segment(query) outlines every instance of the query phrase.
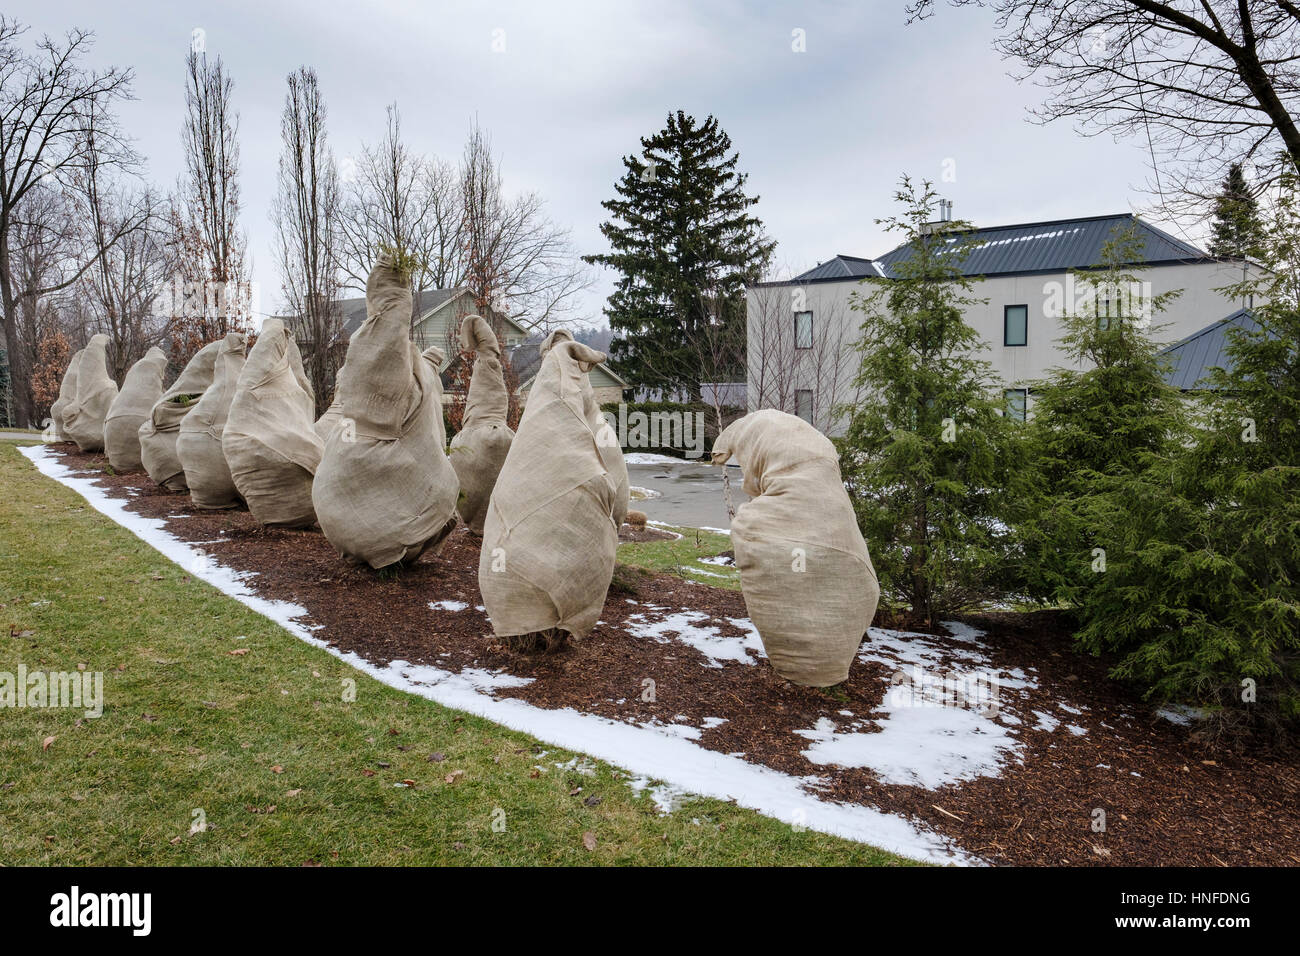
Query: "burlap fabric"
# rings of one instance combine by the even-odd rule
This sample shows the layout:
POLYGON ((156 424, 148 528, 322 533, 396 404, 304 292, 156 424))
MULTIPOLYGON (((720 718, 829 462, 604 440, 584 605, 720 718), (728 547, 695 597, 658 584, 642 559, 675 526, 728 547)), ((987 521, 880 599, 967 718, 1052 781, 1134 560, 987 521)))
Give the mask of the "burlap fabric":
POLYGON ((479 586, 495 633, 504 637, 560 629, 576 640, 584 638, 599 619, 613 572, 617 545, 617 479, 610 475, 597 437, 601 421, 586 373, 606 356, 580 343, 563 340, 547 351, 532 387, 518 431, 492 494, 484 529, 479 568, 479 586))
POLYGON ((182 464, 193 504, 200 509, 216 510, 237 507, 239 496, 222 448, 222 436, 236 388, 246 357, 246 339, 242 332, 229 332, 223 340, 215 358, 212 383, 188 414, 182 419, 176 445, 177 454, 182 464))
POLYGON ((85 349, 81 349, 73 354, 61 382, 59 396, 52 405, 50 411, 50 422, 53 429, 53 434, 56 441, 69 441, 63 422, 63 414, 76 392, 76 370, 85 349))
POLYGON ((121 389, 106 415, 104 431, 106 453, 113 468, 120 472, 142 470, 140 428, 149 417, 153 407, 162 395, 168 357, 159 347, 153 347, 128 370, 121 389))
POLYGON ((458 479, 446 456, 441 383, 436 370, 443 354, 435 348, 421 354, 409 338, 412 297, 408 283, 395 270, 391 257, 384 256, 371 272, 367 285, 367 319, 351 337, 345 367, 340 371, 336 396, 341 418, 329 433, 313 486, 313 503, 323 533, 345 559, 378 568, 418 558, 425 549, 438 546, 455 525, 458 479))
POLYGON ((488 322, 480 316, 470 314, 461 322, 460 345, 463 350, 475 352, 475 359, 460 431, 452 438, 449 457, 460 483, 459 515, 473 533, 481 535, 492 490, 510 448, 514 435, 507 423, 509 401, 501 364, 499 340, 488 322))
POLYGON ((223 342, 219 340, 206 345, 194 355, 173 384, 154 405, 149 416, 139 429, 142 464, 156 484, 176 492, 187 491, 183 466, 176 452, 177 439, 182 421, 195 407, 199 399, 212 384, 216 356, 223 342))
POLYGON ((108 335, 100 333, 93 336, 83 352, 77 367, 76 390, 70 402, 62 411, 65 431, 68 437, 76 443, 83 453, 104 450, 104 423, 109 410, 118 393, 118 387, 107 371, 107 357, 108 335))
POLYGON ((712 449, 712 463, 723 466, 734 455, 744 475, 744 489, 753 499, 740 506, 731 524, 731 538, 747 611, 759 633, 773 668, 786 679, 808 686, 829 686, 846 680, 859 646, 875 612, 879 596, 877 579, 840 474, 837 454, 830 440, 800 418, 775 410, 762 410, 742 417, 720 433, 712 449))
POLYGON ((312 498, 312 479, 325 446, 314 430, 313 417, 315 402, 294 338, 280 319, 267 319, 241 371, 222 436, 222 448, 235 486, 255 518, 265 525, 308 526, 316 521, 312 498))

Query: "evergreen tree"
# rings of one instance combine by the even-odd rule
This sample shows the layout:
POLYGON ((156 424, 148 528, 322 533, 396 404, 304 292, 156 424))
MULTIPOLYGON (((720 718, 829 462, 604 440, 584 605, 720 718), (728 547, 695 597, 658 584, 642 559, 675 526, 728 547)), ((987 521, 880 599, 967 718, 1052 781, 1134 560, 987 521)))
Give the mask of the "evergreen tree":
POLYGON ((975 284, 962 273, 962 264, 976 244, 961 237, 970 224, 952 221, 936 231, 929 228, 938 199, 929 182, 917 186, 904 176, 896 196, 903 213, 879 223, 906 238, 912 254, 893 267, 894 278, 867 278, 868 292, 853 294, 852 307, 862 312, 859 371, 855 382, 863 398, 841 410, 848 418, 847 432, 839 442, 842 471, 887 601, 909 605, 914 617, 931 625, 937 616, 996 596, 1010 551, 1002 509, 1013 496, 1019 449, 1017 426, 994 397, 990 367, 972 355, 984 345, 964 318, 965 309, 980 301, 971 295, 975 284))
POLYGON ((1217 256, 1247 257, 1259 259, 1262 254, 1263 227, 1256 199, 1252 195, 1240 164, 1232 164, 1214 204, 1213 234, 1209 244, 1210 253, 1217 256))
POLYGON ((1268 270, 1246 280, 1232 294, 1254 294, 1265 303, 1254 311, 1260 328, 1233 330, 1227 350, 1229 370, 1212 370, 1196 439, 1178 454, 1147 454, 1141 471, 1117 478, 1100 515, 1113 542, 1109 567, 1086 606, 1080 638, 1086 648, 1124 653, 1114 675, 1140 681, 1156 699, 1188 701, 1212 707, 1211 731, 1265 723, 1277 727, 1300 716, 1300 284, 1300 224, 1293 183, 1288 183, 1261 245, 1268 270))
POLYGON ((1152 323, 1179 292, 1152 295, 1140 275, 1127 271, 1125 264, 1141 260, 1142 239, 1133 224, 1115 232, 1103 246, 1099 263, 1093 269, 1073 270, 1069 283, 1049 294, 1046 312, 1059 316, 1064 332, 1060 340, 1064 358, 1087 369, 1056 368, 1033 386, 1034 412, 1027 432, 1032 470, 1032 490, 1019 500, 1016 530, 1026 593, 1042 602, 1079 605, 1106 566, 1106 552, 1097 530, 1096 497, 1107 492, 1106 478, 1139 470, 1141 453, 1165 453, 1183 433, 1183 403, 1178 391, 1165 382, 1164 369, 1152 337, 1160 329, 1152 323))
POLYGON ((612 251, 583 257, 585 261, 607 266, 620 273, 615 290, 608 300, 606 313, 616 336, 611 348, 614 365, 636 385, 685 390, 692 400, 699 401, 701 382, 743 377, 744 367, 719 367, 706 344, 717 339, 720 328, 744 334, 744 285, 762 278, 776 244, 765 237, 761 222, 748 211, 759 199, 745 194, 746 175, 737 171, 739 157, 717 120, 710 115, 702 124, 680 110, 668 116, 666 128, 641 140, 643 156, 624 156, 625 173, 615 186, 617 197, 601 204, 613 217, 600 227, 612 251))

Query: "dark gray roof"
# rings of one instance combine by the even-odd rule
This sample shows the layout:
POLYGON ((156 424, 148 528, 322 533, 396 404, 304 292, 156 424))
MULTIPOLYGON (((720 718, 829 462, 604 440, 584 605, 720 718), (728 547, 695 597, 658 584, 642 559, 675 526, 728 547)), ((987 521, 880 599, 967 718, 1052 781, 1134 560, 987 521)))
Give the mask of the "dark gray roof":
MULTIPOLYGON (((982 228, 952 234, 950 241, 968 239, 980 241, 984 244, 971 252, 963 265, 963 273, 971 276, 1062 271, 1099 265, 1103 245, 1119 231, 1133 223, 1143 244, 1142 259, 1134 265, 1198 261, 1213 258, 1197 248, 1170 235, 1131 214, 1114 215, 982 228)), ((905 244, 874 260, 888 275, 912 254, 911 245, 905 244)))
POLYGON ((1230 342, 1229 330, 1234 327, 1250 331, 1262 328, 1249 309, 1242 309, 1161 350, 1158 354, 1167 358, 1170 364, 1165 381, 1183 391, 1206 389, 1206 384, 1199 384, 1212 367, 1232 371, 1232 360, 1226 349, 1230 342))
POLYGON ((797 283, 818 281, 830 279, 861 278, 868 276, 881 276, 882 272, 868 259, 841 254, 795 277, 792 281, 797 283))
MULTIPOLYGON (((366 298, 360 297, 337 300, 336 304, 341 310, 343 323, 341 338, 347 341, 366 319, 366 298)), ((423 291, 420 295, 417 313, 422 316, 450 299, 462 290, 456 289, 431 289, 423 291)))

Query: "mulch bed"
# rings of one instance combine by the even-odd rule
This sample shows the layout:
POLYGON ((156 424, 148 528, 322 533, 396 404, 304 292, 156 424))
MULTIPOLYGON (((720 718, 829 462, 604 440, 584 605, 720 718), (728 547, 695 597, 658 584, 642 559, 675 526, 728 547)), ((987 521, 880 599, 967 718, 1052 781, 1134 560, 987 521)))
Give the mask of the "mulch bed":
MULTIPOLYGON (((708 716, 726 721, 701 731, 699 745, 821 783, 810 791, 824 799, 870 805, 910 818, 994 865, 1300 865, 1300 755, 1294 750, 1210 756, 1189 739, 1188 730, 1157 717, 1124 687, 1106 679, 1107 662, 1073 652, 1068 634, 1053 615, 990 614, 966 619, 987 633, 982 642, 994 670, 1024 670, 1038 683, 1009 704, 1022 722, 1014 728, 1022 748, 1001 774, 933 789, 884 783, 871 771, 812 764, 801 752, 809 743, 794 733, 826 717, 839 725, 859 722, 881 708, 891 674, 885 664, 856 662, 848 682, 828 691, 800 687, 780 679, 767 664, 717 663, 683 642, 629 637, 625 622, 648 607, 704 613, 723 636, 746 633, 729 619, 746 617, 742 594, 660 574, 617 574, 600 623, 585 641, 552 655, 521 655, 494 641, 477 586, 478 540, 461 527, 440 552, 393 573, 346 565, 318 531, 263 529, 246 511, 206 512, 193 508, 188 497, 160 490, 142 473, 102 476, 101 485, 130 500, 130 511, 167 520, 168 531, 201 547, 224 566, 257 573, 247 584, 260 594, 305 606, 320 638, 382 666, 396 659, 456 671, 469 667, 504 670, 533 682, 494 693, 548 708, 566 707, 630 723, 686 723, 699 728, 708 716), (1053 713, 1063 725, 1055 730, 1035 729, 1033 710, 1053 713), (429 602, 463 601, 466 611, 432 609, 429 602), (1092 832, 1097 808, 1106 811, 1106 832, 1092 832), (642 701, 644 680, 654 680, 655 702, 642 701), (1085 735, 1065 732, 1065 723, 1085 728, 1085 735)), ((101 470, 106 460, 61 444, 51 448, 73 468, 101 470)), ((646 540, 624 526, 623 540, 646 540)))

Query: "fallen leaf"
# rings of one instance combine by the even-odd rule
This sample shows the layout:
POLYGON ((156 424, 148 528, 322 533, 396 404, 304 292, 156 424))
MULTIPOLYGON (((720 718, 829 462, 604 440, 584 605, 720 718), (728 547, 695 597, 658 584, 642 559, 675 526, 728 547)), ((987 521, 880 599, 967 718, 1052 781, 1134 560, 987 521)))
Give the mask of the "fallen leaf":
POLYGON ((591 795, 586 797, 583 802, 585 806, 592 807, 599 805, 602 801, 601 797, 595 795, 591 795))
POLYGON ((582 787, 578 787, 573 789, 569 792, 569 796, 575 796, 582 792, 582 787))
POLYGON ((42 748, 43 752, 48 750, 58 737, 52 735, 46 737, 43 741, 42 748))
POLYGON ((434 752, 427 757, 427 762, 443 762, 446 758, 445 754, 438 752, 434 752))
POLYGON ((456 770, 446 775, 445 779, 445 783, 449 784, 453 784, 459 777, 464 775, 464 770, 456 770))
POLYGON ((279 774, 283 773, 283 767, 280 765, 275 765, 270 768, 272 773, 279 774))
POLYGON ((173 845, 179 844, 183 838, 181 836, 177 836, 172 839, 168 842, 173 845))
POLYGON ((583 835, 582 840, 584 847, 589 851, 594 851, 597 847, 597 841, 594 833, 590 831, 586 831, 583 835))
POLYGON ((529 776, 533 779, 539 778, 541 775, 541 771, 535 768, 531 770, 529 776))
POLYGON ((287 797, 295 797, 302 793, 302 788, 298 788, 287 791, 285 795, 287 797))
POLYGON ((227 652, 229 656, 242 656, 248 654, 250 650, 249 648, 241 648, 227 652))
POLYGON ((364 769, 361 771, 364 776, 371 777, 376 776, 376 772, 372 770, 368 769, 364 769))

